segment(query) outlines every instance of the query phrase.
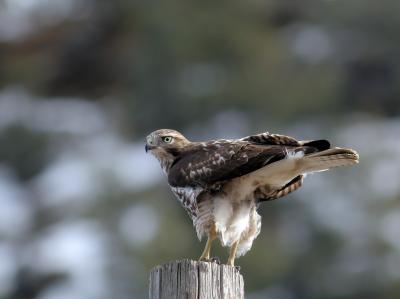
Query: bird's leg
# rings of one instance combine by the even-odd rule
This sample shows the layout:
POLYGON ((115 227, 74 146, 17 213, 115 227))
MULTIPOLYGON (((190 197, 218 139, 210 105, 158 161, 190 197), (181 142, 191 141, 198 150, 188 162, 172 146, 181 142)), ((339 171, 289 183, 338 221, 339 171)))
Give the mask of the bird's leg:
POLYGON ((202 260, 206 260, 207 262, 210 258, 210 253, 212 245, 212 243, 216 238, 216 234, 215 227, 212 227, 210 230, 206 244, 202 254, 199 259, 200 261, 202 260))
POLYGON ((213 237, 209 235, 207 240, 206 245, 204 249, 202 254, 199 259, 200 261, 204 260, 208 260, 210 259, 210 255, 211 247, 212 243, 215 238, 211 238, 213 237))
POLYGON ((230 253, 228 259, 227 264, 231 266, 234 266, 234 262, 236 255, 238 244, 239 244, 239 240, 235 241, 237 242, 234 242, 230 249, 230 253))

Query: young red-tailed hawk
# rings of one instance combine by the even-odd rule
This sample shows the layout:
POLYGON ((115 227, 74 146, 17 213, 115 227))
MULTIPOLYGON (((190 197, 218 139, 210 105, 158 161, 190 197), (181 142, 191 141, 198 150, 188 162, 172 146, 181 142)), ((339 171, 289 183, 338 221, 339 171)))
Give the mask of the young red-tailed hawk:
POLYGON ((146 151, 150 151, 159 161, 163 170, 167 176, 170 187, 191 218, 196 229, 199 240, 205 234, 208 239, 200 260, 209 260, 212 241, 218 238, 224 246, 230 247, 228 264, 233 266, 235 257, 243 255, 250 249, 261 228, 261 218, 257 211, 257 207, 260 202, 278 199, 301 187, 305 174, 358 163, 359 157, 355 150, 336 147, 332 148, 327 140, 300 141, 288 136, 265 133, 250 136, 235 140, 216 140, 204 142, 191 142, 176 130, 160 129, 147 136, 146 151))

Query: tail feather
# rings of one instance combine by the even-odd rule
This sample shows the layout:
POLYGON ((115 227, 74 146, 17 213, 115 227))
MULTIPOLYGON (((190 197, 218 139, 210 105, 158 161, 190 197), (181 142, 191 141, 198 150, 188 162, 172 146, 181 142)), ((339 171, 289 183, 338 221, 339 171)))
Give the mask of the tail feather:
POLYGON ((293 180, 297 176, 309 173, 323 171, 336 167, 352 165, 358 163, 359 159, 358 153, 352 149, 338 148, 332 148, 307 154, 305 149, 303 152, 304 156, 294 154, 285 159, 279 160, 246 175, 240 178, 243 186, 253 186, 254 181, 261 181, 270 187, 272 186, 279 190, 293 180))
POLYGON ((315 172, 328 170, 328 169, 341 166, 347 166, 355 164, 359 162, 359 156, 357 152, 351 149, 341 148, 336 147, 319 152, 307 155, 302 158, 302 168, 305 173, 310 172, 315 172))

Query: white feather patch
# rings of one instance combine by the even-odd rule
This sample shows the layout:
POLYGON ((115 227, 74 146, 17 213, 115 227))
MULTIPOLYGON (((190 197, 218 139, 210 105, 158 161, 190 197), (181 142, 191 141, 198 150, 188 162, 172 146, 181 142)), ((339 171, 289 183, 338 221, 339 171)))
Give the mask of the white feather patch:
POLYGON ((214 199, 214 208, 213 213, 217 232, 221 237, 221 241, 224 246, 226 246, 226 244, 225 233, 230 220, 233 214, 233 208, 231 203, 228 198, 222 197, 217 197, 215 198, 214 199))
MULTIPOLYGON (((214 206, 213 213, 217 234, 223 246, 232 246, 234 242, 240 240, 239 247, 242 242, 242 236, 244 232, 249 231, 249 226, 251 222, 250 216, 253 209, 255 210, 254 204, 249 201, 234 202, 225 196, 214 198, 214 206)), ((251 238, 251 234, 248 233, 245 241, 247 244, 242 251, 245 252, 250 248, 255 237, 251 238)))
POLYGON ((240 242, 239 243, 237 250, 236 257, 240 257, 246 253, 251 249, 253 242, 255 239, 259 234, 261 230, 261 216, 257 213, 256 208, 257 207, 253 207, 249 215, 249 224, 246 230, 242 233, 240 242))
POLYGON ((297 152, 294 150, 289 150, 286 148, 285 147, 286 157, 288 159, 293 159, 300 158, 304 157, 304 152, 302 151, 297 151, 297 152))
POLYGON ((228 227, 226 229, 224 235, 224 239, 227 246, 231 246, 234 242, 240 239, 241 235, 247 228, 249 224, 249 216, 250 210, 249 206, 245 203, 236 208, 230 220, 231 220, 228 227))

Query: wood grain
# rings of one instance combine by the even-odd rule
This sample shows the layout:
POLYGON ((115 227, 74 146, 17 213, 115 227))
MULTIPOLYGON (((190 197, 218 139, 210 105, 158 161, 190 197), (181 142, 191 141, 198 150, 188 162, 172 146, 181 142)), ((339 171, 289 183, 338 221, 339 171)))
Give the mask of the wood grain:
POLYGON ((243 277, 236 268, 226 265, 222 265, 212 262, 202 262, 185 259, 184 260, 174 261, 161 265, 157 266, 151 270, 149 282, 149 299, 169 299, 173 298, 182 299, 244 299, 244 284, 243 277))

